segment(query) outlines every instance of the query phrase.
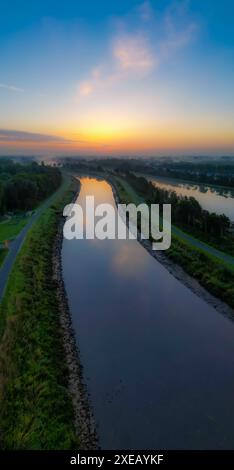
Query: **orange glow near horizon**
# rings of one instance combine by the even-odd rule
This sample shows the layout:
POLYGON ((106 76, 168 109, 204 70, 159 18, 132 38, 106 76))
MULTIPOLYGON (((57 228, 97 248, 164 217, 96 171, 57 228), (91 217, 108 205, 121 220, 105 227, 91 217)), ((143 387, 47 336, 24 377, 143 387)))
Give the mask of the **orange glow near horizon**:
MULTIPOLYGON (((68 16, 46 21, 33 15, 31 27, 17 29, 17 34, 12 34, 10 29, 1 44, 2 73, 0 79, 0 155, 60 155, 110 155, 149 156, 181 154, 214 155, 234 155, 234 96, 233 92, 234 72, 231 37, 233 30, 229 8, 216 2, 216 8, 220 10, 215 22, 209 6, 203 6, 202 0, 192 2, 178 1, 157 2, 140 0, 131 2, 115 2, 117 7, 105 1, 105 14, 100 3, 96 10, 88 8, 84 18, 80 2, 73 2, 77 12, 72 17, 72 6, 68 16), (219 27, 224 30, 213 42, 211 31, 216 35, 219 27), (200 2, 202 6, 201 11, 194 5, 200 2), (226 22, 220 21, 226 15, 226 22)), ((20 11, 15 12, 20 18, 20 11)), ((14 8, 10 14, 14 16, 14 8)))
POLYGON ((221 128, 216 123, 202 122, 198 124, 195 122, 189 125, 185 123, 159 122, 156 124, 140 122, 126 122, 115 121, 110 119, 109 122, 103 121, 86 123, 82 126, 67 125, 63 128, 46 130, 45 128, 40 132, 45 136, 45 140, 41 141, 36 141, 30 138, 22 140, 2 140, 0 135, 0 147, 11 150, 18 149, 21 151, 24 149, 37 153, 52 152, 57 152, 65 154, 86 153, 108 154, 143 153, 153 154, 159 152, 178 152, 189 151, 194 152, 203 150, 209 152, 217 150, 230 152, 234 152, 234 136, 231 125, 221 128), (55 136, 53 140, 46 140, 46 134, 55 136))

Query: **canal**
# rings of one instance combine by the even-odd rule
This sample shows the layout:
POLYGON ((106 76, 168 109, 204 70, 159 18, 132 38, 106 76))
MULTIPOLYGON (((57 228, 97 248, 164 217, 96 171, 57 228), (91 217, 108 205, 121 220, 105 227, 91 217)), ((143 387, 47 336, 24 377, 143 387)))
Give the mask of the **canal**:
MULTIPOLYGON (((233 448, 234 434, 234 324, 215 310, 177 280, 135 240, 64 240, 62 252, 63 273, 74 327, 84 369, 84 375, 99 433, 101 448, 106 449, 218 449, 233 448)), ((105 181, 83 177, 78 202, 84 206, 86 195, 94 195, 96 204, 103 202, 115 204, 110 185, 105 181)))

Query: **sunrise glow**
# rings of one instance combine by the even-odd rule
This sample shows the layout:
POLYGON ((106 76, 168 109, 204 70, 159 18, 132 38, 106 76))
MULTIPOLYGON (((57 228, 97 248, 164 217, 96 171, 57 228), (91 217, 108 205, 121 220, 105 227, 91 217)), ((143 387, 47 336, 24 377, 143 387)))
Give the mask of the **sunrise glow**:
POLYGON ((19 153, 32 154, 57 153, 65 154, 122 155, 129 154, 154 155, 167 153, 230 154, 234 153, 234 65, 230 59, 233 49, 233 30, 230 21, 228 0, 226 9, 217 2, 195 0, 178 2, 164 0, 137 2, 112 2, 108 9, 106 2, 100 2, 93 12, 72 2, 71 15, 64 16, 63 7, 58 6, 55 15, 37 15, 37 22, 32 26, 29 15, 25 17, 18 15, 16 20, 17 26, 9 41, 6 30, 2 27, 1 34, 0 113, 0 151, 1 155, 19 153), (219 18, 222 11, 222 23, 219 18))

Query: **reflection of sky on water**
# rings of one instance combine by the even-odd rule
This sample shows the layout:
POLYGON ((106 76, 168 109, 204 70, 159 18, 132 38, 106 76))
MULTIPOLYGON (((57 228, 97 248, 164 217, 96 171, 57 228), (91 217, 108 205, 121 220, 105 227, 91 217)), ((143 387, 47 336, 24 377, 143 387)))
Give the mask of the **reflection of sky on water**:
MULTIPOLYGON (((112 449, 162 448, 210 449, 233 448, 234 422, 234 339, 234 325, 193 293, 167 272, 165 268, 152 258, 136 240, 64 240, 62 254, 64 280, 68 296, 74 328, 81 353, 81 358, 99 432, 102 447, 112 449)), ((112 192, 109 185, 91 180, 83 181, 79 201, 84 201, 85 194, 96 194, 100 202, 113 202, 112 192)))
POLYGON ((180 183, 176 182, 176 181, 149 177, 148 179, 161 188, 174 191, 178 194, 189 197, 193 197, 197 199, 203 209, 220 214, 224 214, 228 216, 234 222, 234 191, 233 193, 228 190, 212 188, 207 186, 201 185, 195 185, 187 183, 180 183))

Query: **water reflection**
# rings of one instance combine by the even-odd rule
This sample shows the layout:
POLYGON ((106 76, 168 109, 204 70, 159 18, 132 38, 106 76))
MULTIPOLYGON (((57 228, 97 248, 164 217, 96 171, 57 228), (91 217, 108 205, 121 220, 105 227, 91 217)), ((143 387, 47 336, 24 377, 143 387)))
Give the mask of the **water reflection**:
POLYGON ((145 265, 145 255, 144 251, 139 251, 137 244, 132 244, 124 245, 119 248, 117 253, 113 256, 112 261, 112 266, 114 271, 116 275, 123 276, 127 278, 130 277, 139 276, 139 271, 144 277, 145 265))
POLYGON ((147 177, 153 184, 158 186, 161 188, 174 191, 178 194, 189 197, 193 197, 197 199, 203 209, 220 214, 224 214, 228 216, 232 222, 234 220, 234 190, 233 192, 228 189, 218 188, 217 190, 216 188, 203 185, 197 185, 186 183, 180 183, 175 180, 169 180, 156 177, 147 177))
MULTIPOLYGON (((62 253, 64 277, 75 331, 80 349, 85 376, 99 430, 101 445, 104 449, 171 448, 211 449, 233 448, 234 422, 234 325, 195 295, 167 272, 165 268, 153 259, 136 240, 72 240, 64 240, 62 253)), ((83 179, 79 202, 84 202, 85 195, 93 193, 100 202, 114 203, 110 186, 94 179, 83 179)))

